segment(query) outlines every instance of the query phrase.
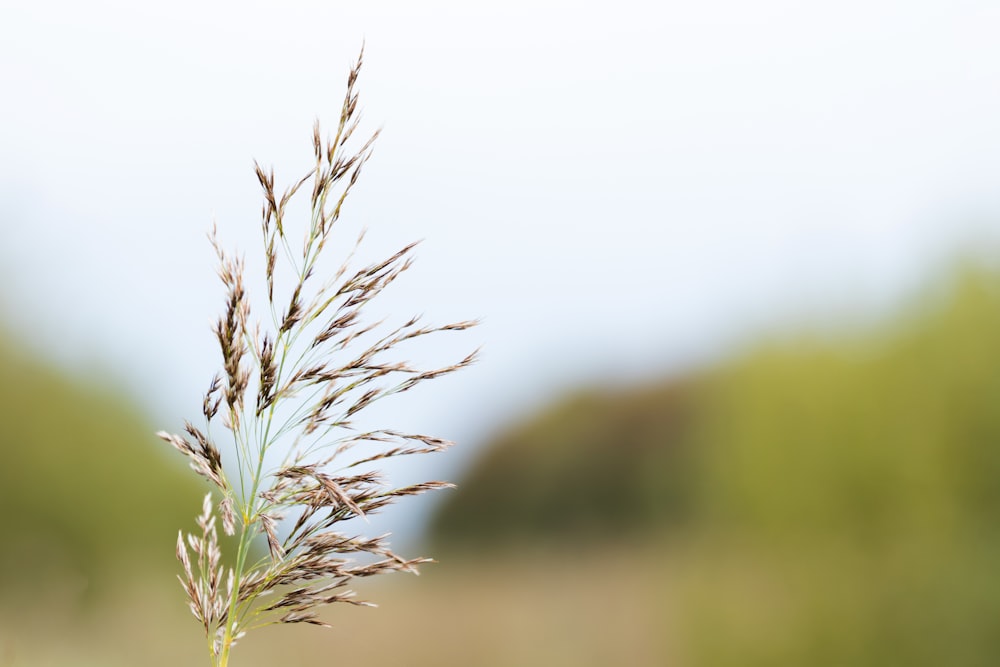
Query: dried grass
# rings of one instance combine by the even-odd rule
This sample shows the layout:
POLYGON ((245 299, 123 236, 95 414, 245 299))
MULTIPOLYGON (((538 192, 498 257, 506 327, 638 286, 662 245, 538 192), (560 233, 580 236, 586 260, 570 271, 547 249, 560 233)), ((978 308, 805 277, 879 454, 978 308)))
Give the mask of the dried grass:
POLYGON ((420 369, 391 357, 403 342, 442 332, 464 330, 476 324, 470 321, 428 327, 415 317, 392 329, 363 319, 363 309, 412 264, 413 243, 384 259, 358 269, 352 268, 353 251, 329 280, 317 286, 318 262, 343 211, 344 203, 369 158, 377 131, 352 153, 346 150, 359 125, 356 85, 362 62, 360 55, 351 71, 335 137, 323 142, 318 121, 313 130, 314 168, 278 196, 274 173, 255 165, 263 193, 264 278, 271 322, 252 322, 243 261, 226 253, 213 230, 211 239, 219 258, 219 276, 226 289, 226 307, 213 328, 222 354, 222 371, 212 379, 202 402, 204 428, 186 422, 183 436, 160 431, 159 436, 186 456, 192 468, 218 488, 220 502, 206 496, 196 533, 178 536, 177 551, 190 610, 203 626, 213 666, 227 666, 233 645, 250 629, 276 623, 326 624, 316 616, 321 607, 341 602, 365 606, 348 587, 352 579, 396 571, 414 572, 427 558, 408 559, 393 553, 384 537, 361 537, 338 532, 343 522, 371 514, 400 498, 450 485, 434 481, 395 489, 367 465, 382 459, 441 451, 451 444, 438 438, 388 429, 356 431, 356 415, 378 401, 474 363, 476 352, 442 368, 420 369), (291 244, 288 204, 311 178, 310 220, 300 251, 291 244), (220 515, 224 533, 237 536, 238 548, 233 567, 224 566, 215 518, 220 515), (233 444, 225 464, 211 426, 219 422, 233 444), (261 534, 267 540, 267 555, 255 560, 251 544, 261 534), (278 277, 281 266, 291 271, 291 288, 283 295, 278 277), (283 452, 283 463, 268 470, 265 460, 283 452), (279 521, 289 519, 288 532, 279 531, 279 521))

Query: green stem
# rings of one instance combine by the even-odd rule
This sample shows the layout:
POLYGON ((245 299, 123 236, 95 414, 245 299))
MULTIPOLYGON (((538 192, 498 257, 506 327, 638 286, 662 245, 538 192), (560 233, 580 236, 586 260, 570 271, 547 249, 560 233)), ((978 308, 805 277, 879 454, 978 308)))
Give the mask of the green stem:
POLYGON ((244 505, 242 513, 242 526, 234 576, 234 583, 229 604, 225 629, 220 653, 218 657, 217 667, 227 667, 230 653, 234 639, 234 629, 236 621, 236 613, 238 604, 239 582, 241 581, 252 536, 251 527, 253 523, 247 510, 249 505, 244 505))
MULTIPOLYGON (((242 525, 236 565, 234 571, 234 585, 231 593, 220 652, 218 656, 214 656, 216 667, 227 667, 237 625, 239 608, 239 583, 242 579, 253 535, 251 528, 256 523, 258 512, 256 500, 263 472, 264 455, 269 447, 275 409, 275 402, 271 403, 262 434, 257 432, 259 448, 256 468, 251 479, 251 489, 249 495, 244 496, 241 511, 242 525)), ((291 335, 287 335, 279 330, 278 335, 274 343, 276 347, 281 345, 281 357, 275 377, 275 383, 278 387, 284 375, 284 369, 295 339, 291 335)), ((319 217, 314 210, 313 230, 311 230, 299 279, 300 285, 304 283, 309 271, 315 262, 318 251, 313 253, 316 240, 316 226, 319 217)), ((233 429, 237 447, 248 439, 249 432, 242 437, 233 429)), ((243 478, 243 463, 250 463, 248 450, 244 459, 240 464, 241 481, 243 478)), ((239 430, 244 428, 243 422, 236 422, 236 414, 230 414, 232 424, 240 423, 239 430)), ((324 206, 326 199, 326 189, 324 188, 321 196, 320 207, 324 206)), ((210 642, 215 640, 209 637, 210 642)))
MULTIPOLYGON (((239 601, 239 583, 242 577, 253 534, 251 528, 257 520, 256 498, 261 479, 264 455, 267 449, 275 410, 275 406, 273 402, 269 409, 265 428, 261 439, 257 466, 251 481, 251 492, 244 500, 242 511, 242 526, 236 566, 234 572, 234 583, 229 603, 222 645, 218 660, 217 667, 227 667, 234 638, 234 631, 237 621, 239 601)), ((276 375, 276 382, 280 382, 289 351, 289 342, 281 340, 281 333, 275 343, 283 343, 280 363, 276 375)))

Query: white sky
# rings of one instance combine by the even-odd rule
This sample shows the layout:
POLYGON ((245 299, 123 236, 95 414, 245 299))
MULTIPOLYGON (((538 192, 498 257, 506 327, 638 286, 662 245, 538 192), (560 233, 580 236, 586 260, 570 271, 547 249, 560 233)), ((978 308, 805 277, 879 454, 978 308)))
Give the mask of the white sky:
POLYGON ((893 301, 964 241, 998 236, 1000 220, 1000 7, 991 2, 866 0, 831 3, 718 0, 699 2, 303 2, 173 2, 3 0, 0 6, 0 277, 11 320, 59 359, 84 367, 107 367, 170 429, 192 414, 217 359, 208 326, 223 302, 205 233, 215 219, 227 244, 257 253, 260 204, 251 159, 274 165, 285 184, 308 168, 312 119, 335 123, 346 72, 363 39, 368 45, 360 88, 368 129, 386 128, 346 215, 347 242, 361 225, 370 227, 371 255, 423 237, 417 265, 384 305, 439 321, 482 316, 484 327, 462 340, 443 339, 447 352, 486 344, 480 366, 398 402, 391 415, 425 431, 475 443, 570 382, 604 376, 634 377, 707 359, 784 317, 831 319, 853 303, 870 309, 893 301))

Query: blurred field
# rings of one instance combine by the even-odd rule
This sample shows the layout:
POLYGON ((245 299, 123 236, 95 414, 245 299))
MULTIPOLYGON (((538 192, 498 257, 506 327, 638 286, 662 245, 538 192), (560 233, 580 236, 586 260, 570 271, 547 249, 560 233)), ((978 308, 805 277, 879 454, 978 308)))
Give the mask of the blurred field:
MULTIPOLYGON (((267 628, 240 643, 233 664, 507 666, 612 665, 714 667, 883 665, 984 667, 1000 660, 1000 383, 1000 278, 989 270, 963 269, 893 317, 859 330, 779 338, 693 376, 637 387, 584 389, 512 427, 489 446, 437 515, 428 552, 440 560, 419 578, 397 575, 359 591, 380 609, 338 608, 328 614, 334 630, 299 627, 267 628)), ((4 502, 15 510, 14 530, 5 534, 0 621, 0 667, 103 667, 207 664, 199 628, 186 609, 171 560, 174 530, 190 524, 197 502, 179 471, 146 454, 141 418, 115 417, 107 394, 65 391, 72 421, 46 421, 57 379, 36 369, 18 377, 7 364, 8 386, 34 377, 39 389, 7 396, 0 406, 18 406, 2 420, 5 451, 18 465, 5 469, 4 502), (30 557, 37 545, 55 545, 57 558, 30 557), (156 484, 136 485, 130 474, 148 469, 156 484), (88 456, 66 449, 86 441, 88 456)))
MULTIPOLYGON (((657 549, 642 554, 610 552, 555 559, 526 557, 503 561, 454 561, 427 568, 420 578, 401 575, 365 590, 380 606, 377 610, 342 606, 325 615, 335 628, 285 627, 266 629, 240 644, 233 660, 247 666, 274 664, 307 665, 352 664, 385 665, 548 665, 673 664, 674 642, 666 633, 677 602, 668 591, 672 571, 657 549)), ((206 664, 197 623, 183 608, 180 588, 155 586, 146 581, 129 591, 122 590, 83 618, 59 602, 47 611, 37 609, 30 618, 5 617, 0 645, 0 665, 70 667, 166 666, 206 664)))
POLYGON ((575 545, 648 543, 657 539, 676 546, 663 552, 663 569, 674 596, 665 615, 681 656, 696 665, 988 665, 1000 660, 1000 579, 994 571, 1000 552, 1000 281, 993 271, 968 265, 942 280, 892 317, 860 328, 847 323, 840 332, 788 333, 696 375, 638 387, 583 389, 500 435, 436 517, 434 537, 440 546, 486 551, 521 544, 575 545))
MULTIPOLYGON (((500 667, 513 665, 564 666, 649 665, 989 665, 998 652, 995 628, 1000 590, 994 568, 1000 549, 960 563, 947 545, 911 545, 878 560, 856 550, 815 547, 801 552, 706 541, 700 545, 605 548, 577 554, 524 555, 503 560, 482 558, 443 562, 419 578, 400 576, 366 590, 381 606, 377 609, 339 608, 326 615, 335 628, 282 627, 263 630, 240 644, 234 660, 247 667, 281 664, 301 666, 339 664, 500 667)), ((4 616, 0 644, 0 665, 7 667, 86 667, 207 665, 196 622, 182 609, 180 590, 145 581, 115 593, 86 615, 58 598, 26 615, 4 616)))

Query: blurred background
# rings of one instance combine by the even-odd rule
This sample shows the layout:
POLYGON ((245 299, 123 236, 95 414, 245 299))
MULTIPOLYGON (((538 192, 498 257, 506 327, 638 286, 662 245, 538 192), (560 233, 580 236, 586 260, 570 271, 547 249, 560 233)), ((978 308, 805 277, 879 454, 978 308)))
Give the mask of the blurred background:
POLYGON ((1000 8, 986 1, 706 2, 525 2, 163 2, 6 0, 0 8, 0 491, 5 527, 0 537, 0 667, 206 664, 199 624, 186 611, 173 553, 177 529, 191 529, 205 488, 153 434, 199 415, 202 393, 218 364, 209 324, 224 304, 206 232, 216 223, 224 245, 245 251, 250 269, 259 268, 259 188, 251 168, 255 157, 288 184, 310 168, 312 120, 335 125, 349 65, 366 43, 360 89, 366 129, 384 132, 344 214, 343 249, 367 226, 364 262, 421 237, 417 263, 381 300, 385 312, 442 322, 482 316, 484 325, 465 336, 430 341, 417 355, 454 357, 484 343, 479 365, 408 394, 375 415, 384 425, 456 439, 461 447, 392 471, 400 480, 447 477, 460 488, 400 505, 373 522, 372 533, 391 529, 402 552, 438 558, 419 579, 397 575, 362 590, 380 609, 331 609, 332 631, 292 627, 261 630, 236 649, 237 664, 534 665, 994 665, 1000 655, 1000 268, 1000 8))

